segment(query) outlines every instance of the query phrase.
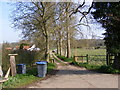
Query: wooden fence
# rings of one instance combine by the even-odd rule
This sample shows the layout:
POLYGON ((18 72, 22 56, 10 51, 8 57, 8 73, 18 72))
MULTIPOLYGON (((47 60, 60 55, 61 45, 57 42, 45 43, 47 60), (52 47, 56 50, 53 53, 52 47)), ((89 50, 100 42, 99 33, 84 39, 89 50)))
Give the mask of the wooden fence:
POLYGON ((74 56, 74 60, 75 62, 84 63, 91 63, 94 64, 92 63, 97 64, 95 63, 100 64, 106 64, 106 55, 91 55, 85 54, 87 55, 82 56, 84 55, 78 56, 74 56))
POLYGON ((114 61, 115 59, 115 55, 113 54, 109 54, 109 52, 106 56, 106 59, 107 65, 111 65, 114 61))
POLYGON ((83 62, 81 63, 87 62, 88 64, 88 54, 85 56, 74 56, 74 61, 77 62, 83 62))

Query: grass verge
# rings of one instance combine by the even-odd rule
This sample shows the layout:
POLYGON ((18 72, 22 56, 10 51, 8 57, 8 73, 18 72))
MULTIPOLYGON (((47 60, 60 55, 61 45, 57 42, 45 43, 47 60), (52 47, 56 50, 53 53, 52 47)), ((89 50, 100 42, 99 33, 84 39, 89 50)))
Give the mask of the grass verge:
MULTIPOLYGON (((3 84, 3 88, 19 88, 19 87, 27 85, 39 80, 43 79, 44 78, 37 77, 37 67, 35 66, 36 67, 32 67, 27 70, 26 74, 18 74, 15 76, 14 77, 10 76, 8 81, 4 82, 3 84)), ((52 63, 48 63, 47 68, 47 73, 51 72, 52 70, 56 68, 56 65, 52 63)))
POLYGON ((61 55, 56 54, 57 57, 66 62, 72 63, 73 62, 73 58, 68 58, 64 56, 59 56, 61 55))
POLYGON ((47 73, 52 72, 52 70, 53 70, 57 67, 55 63, 48 63, 47 69, 47 73))
POLYGON ((9 77, 9 80, 3 83, 3 88, 17 88, 31 83, 36 80, 40 79, 40 78, 33 76, 35 75, 23 74, 17 74, 17 75, 13 77, 9 77))
POLYGON ((82 63, 72 62, 72 64, 82 67, 84 67, 89 70, 93 70, 101 73, 114 74, 120 74, 120 70, 119 70, 112 68, 112 66, 103 65, 99 66, 101 65, 93 65, 85 63, 82 63))

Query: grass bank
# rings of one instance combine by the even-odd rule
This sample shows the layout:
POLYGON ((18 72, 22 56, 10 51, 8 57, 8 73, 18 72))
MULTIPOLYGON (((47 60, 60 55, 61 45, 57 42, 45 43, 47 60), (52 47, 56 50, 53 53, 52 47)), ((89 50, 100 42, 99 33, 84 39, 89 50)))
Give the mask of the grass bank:
POLYGON ((66 62, 72 63, 73 62, 73 58, 68 58, 64 56, 59 56, 61 55, 56 54, 57 57, 66 62))
MULTIPOLYGON (((18 88, 32 83, 39 80, 43 79, 44 78, 37 77, 37 67, 35 66, 36 67, 32 67, 28 69, 27 68, 27 73, 25 74, 18 74, 15 76, 14 77, 10 76, 8 81, 3 83, 3 88, 18 88)), ((52 63, 48 63, 47 72, 48 73, 52 71, 52 70, 56 68, 56 65, 52 63)))

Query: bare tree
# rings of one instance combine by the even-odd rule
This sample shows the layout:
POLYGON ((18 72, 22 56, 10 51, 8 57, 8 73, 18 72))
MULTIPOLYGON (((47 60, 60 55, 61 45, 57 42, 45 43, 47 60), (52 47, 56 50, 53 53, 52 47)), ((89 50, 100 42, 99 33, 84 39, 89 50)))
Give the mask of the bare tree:
POLYGON ((18 3, 17 2, 16 10, 14 12, 13 22, 14 27, 18 28, 16 29, 21 29, 24 36, 24 38, 28 38, 30 39, 34 37, 36 32, 40 34, 36 36, 38 36, 41 35, 45 37, 45 58, 48 62, 49 60, 49 56, 50 44, 49 42, 52 24, 50 23, 54 22, 53 18, 55 15, 54 11, 55 7, 55 3, 47 2, 29 2, 25 3, 22 2, 18 3))
MULTIPOLYGON (((88 12, 80 12, 80 8, 84 6, 84 3, 76 7, 76 6, 74 3, 70 2, 61 3, 45 2, 20 2, 14 5, 16 5, 16 10, 14 10, 13 16, 12 18, 13 22, 13 26, 17 29, 23 30, 22 31, 23 36, 24 34, 24 38, 32 40, 35 42, 37 41, 40 42, 45 43, 44 47, 45 51, 45 58, 48 62, 49 61, 50 45, 50 41, 53 36, 51 35, 57 36, 54 38, 56 38, 58 46, 60 53, 60 55, 63 55, 63 41, 66 41, 67 43, 66 47, 67 49, 67 57, 71 57, 71 43, 70 41, 73 35, 74 30, 76 25, 73 24, 75 23, 71 23, 75 20, 72 21, 71 19, 75 13, 79 12, 84 16, 81 18, 84 18, 86 14, 87 15, 90 10, 89 8, 88 12), (38 38, 42 38, 43 39, 38 39, 38 38), (42 40, 44 41, 41 41, 42 40)), ((38 43, 40 44, 38 45, 44 45, 42 44, 38 43)))

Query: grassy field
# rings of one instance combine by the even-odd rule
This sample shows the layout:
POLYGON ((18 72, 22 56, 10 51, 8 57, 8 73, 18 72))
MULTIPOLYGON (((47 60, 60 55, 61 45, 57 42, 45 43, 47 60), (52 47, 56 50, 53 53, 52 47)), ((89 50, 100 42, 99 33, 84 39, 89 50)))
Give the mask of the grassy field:
MULTIPOLYGON (((105 57, 106 53, 106 49, 72 49, 72 56, 75 56, 73 55, 78 56, 86 56, 87 53, 88 55, 88 60, 89 58, 88 63, 94 65, 96 64, 101 65, 106 64, 106 55, 105 57), (105 55, 103 56, 95 56, 97 55, 105 55)), ((78 61, 81 61, 82 59, 82 58, 78 58, 78 61)), ((85 60, 82 60, 86 62, 86 57, 83 58, 85 60)))
POLYGON ((92 55, 106 55, 106 49, 81 49, 77 48, 79 49, 74 49, 70 50, 72 51, 72 56, 77 55, 75 56, 83 55, 87 55, 85 54, 92 55))

